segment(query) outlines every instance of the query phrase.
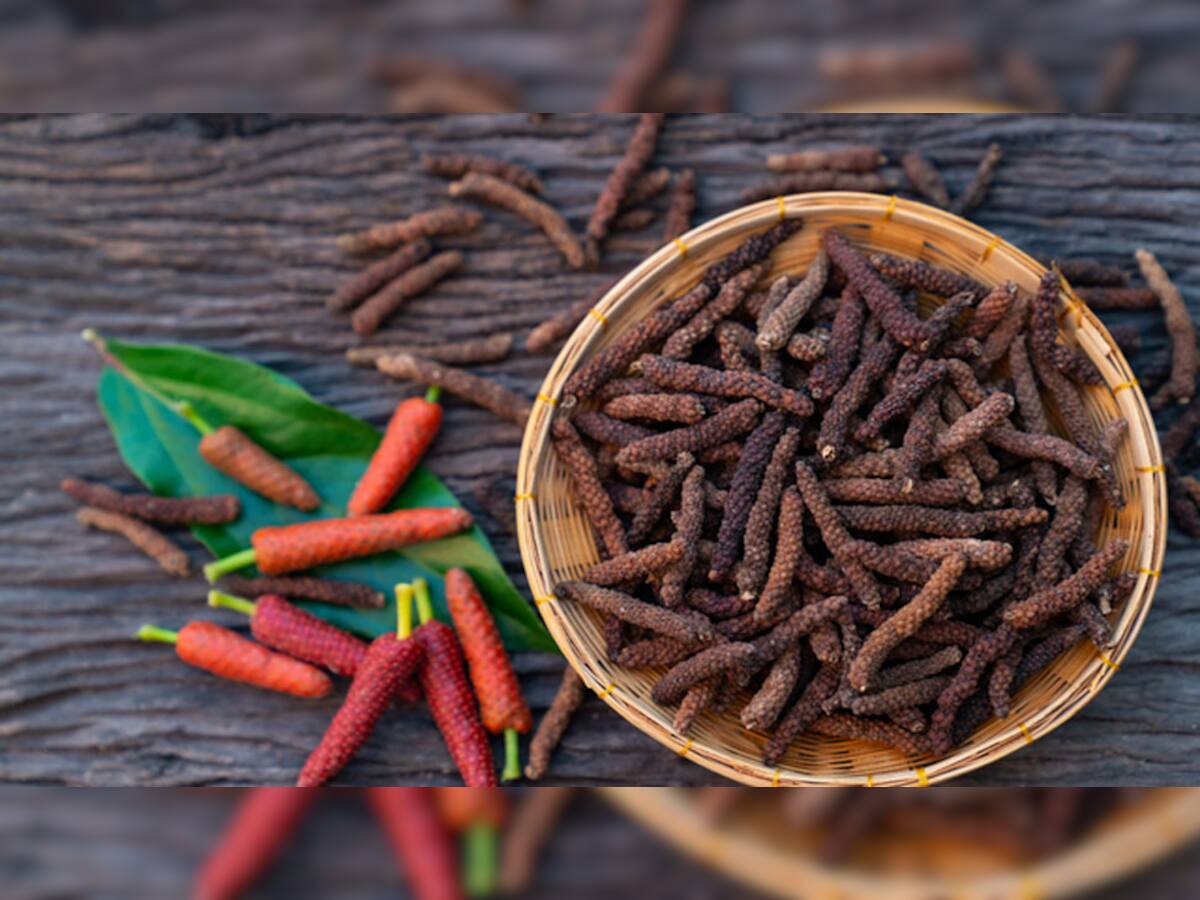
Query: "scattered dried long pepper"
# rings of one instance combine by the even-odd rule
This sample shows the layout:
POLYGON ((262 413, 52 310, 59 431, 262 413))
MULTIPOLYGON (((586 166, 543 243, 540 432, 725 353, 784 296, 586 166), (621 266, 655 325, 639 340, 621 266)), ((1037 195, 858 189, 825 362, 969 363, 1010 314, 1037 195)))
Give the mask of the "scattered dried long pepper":
POLYGON ((346 312, 353 309, 387 284, 425 260, 432 252, 432 245, 423 238, 399 248, 388 256, 372 264, 344 283, 326 300, 327 308, 335 312, 346 312))
POLYGON ((93 507, 83 507, 76 512, 76 520, 86 526, 120 534, 157 563, 165 571, 178 577, 186 577, 190 571, 190 563, 185 551, 148 523, 121 513, 93 507))
POLYGON ((353 253, 360 253, 372 250, 388 248, 407 242, 415 242, 425 238, 442 235, 462 234, 475 230, 482 220, 482 216, 476 211, 455 207, 441 207, 421 212, 400 221, 376 226, 361 232, 346 234, 338 237, 337 243, 343 250, 353 253))
POLYGON ((379 358, 398 354, 411 353, 442 363, 453 365, 467 365, 501 361, 510 355, 514 341, 512 333, 504 332, 485 337, 425 344, 403 345, 385 345, 349 348, 346 352, 346 360, 352 364, 374 368, 379 358))
POLYGON ((664 217, 664 226, 663 241, 671 241, 676 239, 691 229, 691 218, 696 205, 696 177, 694 171, 687 169, 678 174, 672 187, 669 201, 664 217))
POLYGON ((215 585, 218 589, 230 594, 245 596, 256 596, 271 594, 297 599, 313 600, 343 606, 374 609, 382 608, 386 602, 384 595, 367 584, 314 577, 264 577, 250 578, 234 575, 227 575, 220 578, 215 585))
POLYGON ((171 498, 142 493, 126 494, 103 485, 74 478, 66 478, 60 484, 60 489, 85 506, 106 510, 146 521, 168 524, 224 524, 234 521, 240 513, 240 503, 234 495, 217 495, 189 498, 171 498))
POLYGON ((1171 400, 1181 404, 1189 404, 1195 392, 1198 359, 1195 327, 1181 294, 1154 255, 1143 247, 1134 252, 1142 275, 1159 300, 1163 309, 1166 327, 1171 340, 1171 373, 1167 382, 1151 398, 1151 405, 1158 409, 1171 400))
POLYGON ((993 143, 988 148, 981 160, 970 182, 954 200, 950 208, 954 212, 961 215, 971 211, 982 203, 988 192, 1002 157, 1002 152, 999 144, 993 143))
POLYGON ((584 699, 584 684, 574 669, 568 665, 565 669, 560 685, 550 706, 540 722, 530 743, 528 763, 525 770, 526 778, 535 782, 545 775, 551 755, 561 740, 575 711, 584 699))
POLYGON ((535 194, 543 191, 543 185, 538 176, 525 167, 515 163, 477 154, 424 154, 421 158, 421 166, 431 174, 450 179, 459 179, 471 172, 477 172, 493 176, 509 182, 521 189, 535 194))
POLYGON ((547 203, 539 200, 517 186, 494 176, 477 172, 471 172, 449 186, 449 192, 452 197, 468 199, 487 203, 507 210, 525 219, 542 230, 572 268, 581 268, 585 262, 584 252, 578 240, 561 214, 547 203))
POLYGON ((402 353, 385 356, 376 361, 377 370, 391 377, 439 387, 455 396, 486 409, 500 417, 523 427, 531 409, 531 402, 496 382, 453 367, 441 364, 413 353, 402 353))
POLYGON ((872 172, 863 173, 825 170, 794 172, 763 180, 752 185, 741 193, 741 199, 745 204, 779 196, 830 190, 838 190, 883 193, 894 189, 895 183, 888 177, 872 172))
POLYGON ((907 178, 915 191, 930 200, 936 205, 944 209, 950 206, 950 197, 944 181, 939 171, 927 157, 915 150, 901 156, 901 166, 907 178))
POLYGON ((351 324, 357 334, 366 337, 374 335, 385 321, 390 317, 407 301, 428 291, 437 283, 462 267, 466 258, 460 251, 448 249, 408 269, 381 288, 358 307, 351 316, 351 324))
POLYGON ((593 267, 599 262, 600 248, 637 177, 642 173, 653 154, 665 115, 653 113, 642 113, 624 154, 610 174, 600 194, 586 227, 586 245, 585 256, 593 267))

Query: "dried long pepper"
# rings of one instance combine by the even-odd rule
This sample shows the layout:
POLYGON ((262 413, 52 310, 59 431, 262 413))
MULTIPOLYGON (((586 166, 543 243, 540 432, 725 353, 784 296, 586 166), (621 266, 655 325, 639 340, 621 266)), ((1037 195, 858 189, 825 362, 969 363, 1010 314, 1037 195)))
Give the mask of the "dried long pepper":
POLYGON ((665 167, 644 171, 634 182, 625 197, 624 202, 625 207, 634 207, 650 202, 666 190, 671 181, 671 170, 665 167))
POLYGON ((510 183, 523 190, 536 194, 542 192, 543 184, 536 174, 525 167, 512 162, 477 154, 423 154, 421 158, 422 169, 431 174, 444 178, 459 179, 471 172, 477 172, 499 178, 510 183))
POLYGON ((528 417, 532 405, 530 401, 496 382, 453 367, 441 364, 413 353, 402 353, 382 357, 375 362, 380 372, 392 377, 438 387, 460 398, 490 411, 506 420, 523 427, 528 417))
POLYGON ((617 281, 606 281, 602 286, 564 309, 556 313, 529 331, 524 345, 528 351, 536 353, 545 352, 570 334, 575 328, 613 287, 617 281))
POLYGON ((486 732, 480 719, 459 639, 452 628, 434 619, 427 583, 419 577, 413 584, 420 627, 413 634, 413 640, 422 646, 425 654, 418 670, 421 684, 429 709, 465 784, 470 787, 494 786, 497 782, 491 749, 486 732))
POLYGON ((741 197, 742 203, 751 203, 774 197, 820 191, 837 190, 883 193, 894 189, 895 183, 890 178, 873 172, 865 173, 820 170, 807 172, 794 172, 758 181, 742 192, 741 197))
POLYGON ((83 507, 76 512, 76 519, 85 526, 120 534, 154 561, 165 571, 178 577, 186 577, 190 571, 190 563, 185 551, 148 523, 121 513, 93 507, 83 507))
POLYGON ((683 452, 696 453, 725 443, 751 430, 758 419, 762 408, 757 400, 747 399, 731 405, 695 425, 655 434, 624 446, 617 455, 617 463, 630 464, 674 457, 683 452))
POLYGON ((460 269, 466 259, 460 251, 448 250, 437 254, 405 271, 368 298, 352 313, 351 322, 354 331, 361 336, 369 337, 375 334, 386 320, 392 316, 405 302, 428 291, 438 282, 460 269))
POLYGON ((205 566, 205 575, 211 583, 224 575, 255 563, 264 575, 279 575, 354 558, 374 555, 417 543, 436 540, 463 531, 473 524, 472 516, 465 509, 451 507, 406 509, 384 514, 296 523, 291 525, 262 527, 252 534, 252 548, 205 566))
POLYGON ((630 189, 653 155, 659 132, 665 118, 662 114, 642 113, 624 154, 608 177, 586 226, 586 257, 593 267, 599 262, 600 248, 620 210, 630 189))
POLYGON ((903 258, 884 253, 872 253, 869 257, 870 264, 883 276, 903 286, 917 289, 941 297, 948 298, 961 293, 970 293, 981 298, 986 292, 986 288, 980 283, 966 275, 933 265, 922 260, 903 258))
POLYGON ((210 622, 193 621, 176 632, 148 625, 142 626, 136 636, 141 640, 174 644, 179 659, 222 678, 304 698, 321 698, 331 691, 332 683, 328 675, 309 664, 263 647, 230 630, 210 622))
POLYGON ((385 634, 375 638, 365 650, 353 674, 353 681, 344 701, 327 728, 320 742, 307 759, 298 777, 297 787, 314 787, 324 784, 337 775, 367 741, 379 720, 392 703, 401 687, 410 680, 423 662, 425 646, 412 638, 412 587, 399 584, 396 589, 397 629, 394 634, 385 634))
POLYGON ((578 498, 588 519, 599 535, 608 555, 616 556, 627 551, 627 541, 623 527, 615 512, 611 499, 601 483, 595 460, 585 446, 574 427, 566 419, 556 419, 552 426, 552 436, 555 452, 570 474, 578 498))
POLYGON ((365 793, 368 804, 382 827, 395 857, 401 862, 401 867, 416 900, 462 900, 464 894, 461 886, 454 843, 450 834, 440 820, 431 792, 426 788, 372 788, 365 793))
POLYGON ((1126 553, 1129 543, 1123 538, 1113 538, 1077 571, 1068 578, 1025 599, 1008 607, 1003 614, 1004 620, 1017 628, 1029 628, 1043 623, 1054 616, 1067 611, 1080 603, 1107 578, 1109 568, 1126 553))
POLYGON ((463 234, 475 230, 482 220, 482 216, 476 211, 455 207, 440 207, 418 213, 406 219, 376 226, 361 232, 347 234, 337 237, 338 246, 347 252, 360 253, 372 250, 388 248, 407 242, 416 242, 423 238, 445 235, 463 234))
POLYGON ((344 283, 326 300, 326 307, 333 312, 346 312, 352 310, 387 284, 427 259, 432 252, 432 245, 423 238, 398 249, 388 256, 372 264, 344 283))
POLYGON ((939 171, 927 157, 915 150, 901 156, 901 166, 909 182, 916 192, 931 200, 935 205, 944 209, 950 206, 950 197, 944 181, 939 171))
POLYGON ((736 572, 736 581, 742 596, 754 596, 766 579, 771 560, 771 536, 775 529, 776 516, 786 483, 790 480, 800 438, 799 429, 789 428, 774 446, 771 457, 759 485, 746 523, 743 543, 744 552, 736 572))
POLYGON ((1076 294, 1091 308, 1098 311, 1127 310, 1132 311, 1157 309, 1160 305, 1159 298, 1151 288, 1115 286, 1113 287, 1099 286, 1097 287, 1081 287, 1076 289, 1076 294))
POLYGON ((639 600, 625 593, 580 581, 563 581, 556 586, 555 593, 559 598, 579 603, 627 622, 686 643, 701 643, 711 640, 714 635, 713 627, 707 618, 695 612, 672 610, 639 600))
POLYGON ((240 503, 234 495, 217 495, 188 498, 172 498, 143 493, 122 493, 104 485, 75 478, 67 478, 61 482, 60 489, 83 505, 122 514, 146 521, 167 524, 224 524, 234 521, 240 515, 240 503))
POLYGON ((649 354, 638 359, 636 368, 643 377, 665 389, 736 398, 753 398, 771 407, 802 417, 812 415, 813 403, 803 391, 786 388, 765 375, 749 371, 726 371, 649 354))
POLYGON ((378 359, 396 354, 411 353, 445 364, 456 365, 478 364, 501 361, 509 356, 513 347, 514 339, 512 334, 505 332, 484 337, 424 344, 402 345, 383 345, 350 348, 346 352, 346 360, 353 365, 375 368, 378 359))
POLYGON ((608 86, 597 107, 598 112, 633 112, 644 107, 647 93, 669 62, 688 8, 688 0, 651 0, 631 49, 608 86))
POLYGON ((191 890, 193 900, 236 900, 247 892, 263 875, 290 840, 316 796, 315 792, 281 787, 260 787, 247 790, 240 799, 231 820, 197 872, 191 890))
POLYGON ((398 404, 390 420, 384 435, 347 503, 347 512, 352 516, 372 514, 382 511, 404 484, 438 433, 442 419, 442 408, 438 402, 441 388, 434 386, 427 391, 424 397, 407 398, 398 404))
POLYGON ((691 218, 696 206, 696 175, 688 168, 677 175, 673 184, 664 218, 664 227, 663 238, 664 242, 675 240, 691 229, 691 218))
POLYGON ((829 257, 823 250, 817 253, 800 282, 793 287, 773 310, 759 329, 756 342, 761 350, 779 350, 786 346, 789 338, 825 287, 829 272, 829 257))
POLYGON ((654 484, 643 491, 643 498, 639 503, 627 535, 629 543, 636 546, 645 543, 664 514, 672 505, 694 464, 694 459, 691 453, 681 453, 667 472, 655 480, 654 484))
POLYGON ((954 200, 950 208, 958 215, 963 215, 979 206, 986 197, 1002 157, 1002 152, 999 144, 993 143, 987 149, 970 181, 962 191, 954 200))
POLYGON ((1172 400, 1181 404, 1188 404, 1194 395, 1198 362, 1195 327, 1179 289, 1174 285, 1157 259, 1150 251, 1140 247, 1135 253, 1142 275, 1159 300, 1163 309, 1166 327, 1171 343, 1171 373, 1167 382, 1151 398, 1152 407, 1160 408, 1172 400))
POLYGON ((561 740, 575 711, 584 699, 584 684, 575 670, 568 665, 565 669, 560 685, 547 711, 538 725, 529 746, 529 761, 525 770, 526 778, 535 782, 545 775, 551 756, 561 740))
POLYGON ((501 849, 497 886, 505 895, 516 896, 524 894, 532 885, 538 860, 555 833, 556 827, 575 794, 575 788, 548 787, 525 792, 515 803, 511 818, 501 838, 501 849))
POLYGON ((520 777, 520 765, 517 736, 528 732, 532 726, 532 717, 495 622, 471 576, 461 568, 452 568, 445 573, 447 605, 465 655, 484 727, 493 734, 503 734, 505 741, 505 761, 501 780, 512 780, 520 777))
POLYGON ((690 468, 681 487, 679 511, 672 517, 675 527, 674 540, 680 543, 683 549, 681 558, 661 576, 660 597, 665 607, 676 608, 684 605, 686 584, 698 562, 700 539, 703 531, 705 515, 704 480, 706 471, 699 465, 690 468))
POLYGON ((765 471, 784 429, 785 419, 781 412, 768 413, 747 438, 733 475, 718 534, 716 548, 710 563, 709 579, 718 582, 731 572, 740 555, 743 539, 743 533, 765 471))
POLYGON ((879 319, 882 326, 896 341, 904 346, 922 350, 927 347, 931 337, 929 326, 906 307, 900 295, 890 288, 870 265, 865 256, 846 239, 844 235, 834 229, 828 229, 823 235, 823 245, 834 263, 845 272, 848 279, 862 295, 868 307, 879 319))
POLYGON ((272 594, 295 599, 313 600, 336 605, 356 608, 375 609, 381 608, 387 603, 384 595, 368 584, 313 577, 265 577, 250 578, 234 575, 226 575, 217 580, 216 587, 225 593, 244 596, 256 596, 272 594))
POLYGON ((733 276, 722 285, 717 295, 683 326, 668 337, 662 349, 662 355, 671 359, 681 360, 687 358, 698 343, 708 337, 719 322, 725 319, 739 307, 753 285, 765 274, 767 267, 765 263, 755 263, 733 276))
POLYGON ((814 149, 784 154, 772 154, 767 157, 766 168, 776 172, 787 172, 792 171, 811 172, 825 170, 862 173, 875 171, 886 162, 886 157, 877 147, 866 145, 848 145, 825 149, 814 149))
POLYGON ((470 172, 461 179, 450 185, 449 192, 452 197, 473 200, 490 204, 514 213, 542 230, 550 241, 572 268, 582 268, 586 260, 583 249, 567 222, 557 210, 518 187, 499 178, 478 172, 470 172))

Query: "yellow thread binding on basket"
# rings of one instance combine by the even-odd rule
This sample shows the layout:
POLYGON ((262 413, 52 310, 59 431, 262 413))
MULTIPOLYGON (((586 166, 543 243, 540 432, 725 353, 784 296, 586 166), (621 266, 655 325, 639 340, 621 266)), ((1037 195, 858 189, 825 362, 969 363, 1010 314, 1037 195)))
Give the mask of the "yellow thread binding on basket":
POLYGON ((874 781, 873 774, 867 774, 866 779, 865 786, 869 788, 874 788, 874 781))
POLYGON ((1000 242, 999 236, 994 235, 981 253, 979 260, 980 264, 986 262, 990 257, 993 251, 999 246, 1000 242))
POLYGON ((786 205, 782 195, 776 197, 777 208, 780 221, 786 220, 786 205))
POLYGON ((535 606, 540 606, 557 599, 554 594, 549 594, 534 598, 535 606))
POLYGON ((588 309, 588 314, 597 320, 603 325, 607 325, 609 319, 595 308, 588 309))
POLYGON ((1146 567, 1141 567, 1137 570, 1139 574, 1144 574, 1151 577, 1157 578, 1161 577, 1161 570, 1145 568, 1146 567))
POLYGON ((1035 741, 1029 727, 1023 722, 1018 723, 1018 727, 1024 737, 1026 745, 1031 744, 1035 741))
POLYGON ((605 699, 612 693, 615 688, 615 682, 611 682, 601 691, 597 692, 600 699, 605 699))
POLYGON ((517 502, 524 501, 531 501, 535 499, 535 494, 531 493, 519 493, 515 495, 515 499, 517 502))
POLYGON ((917 783, 919 787, 929 787, 929 781, 925 769, 922 767, 915 767, 914 772, 917 779, 917 783))
POLYGON ((684 744, 676 751, 680 757, 686 757, 694 742, 692 738, 688 738, 684 744))
POLYGON ((1042 896, 1042 892, 1039 884, 1035 877, 1027 872, 1020 875, 1020 882, 1018 888, 1018 896, 1023 900, 1039 900, 1042 896))
POLYGON ((1112 660, 1103 653, 1097 650, 1096 654, 1102 663, 1114 672, 1119 671, 1120 667, 1117 663, 1112 660))
POLYGON ((772 787, 779 787, 780 783, 780 777, 781 773, 780 769, 777 768, 773 770, 771 782, 772 787))
POLYGON ((1130 389, 1137 385, 1139 381, 1135 378, 1131 380, 1114 385, 1111 390, 1115 394, 1125 390, 1130 389))
POLYGON ((883 214, 883 222, 890 222, 898 204, 898 195, 892 195, 886 208, 883 214))
POLYGON ((535 396, 537 400, 551 406, 556 406, 558 403, 557 399, 551 397, 543 393, 539 393, 535 396))
POLYGON ((682 257, 687 257, 689 250, 688 246, 681 238, 676 238, 673 242, 679 251, 681 256, 682 257))
POLYGON ((1139 466, 1135 467, 1135 472, 1142 473, 1161 473, 1165 472, 1165 465, 1157 465, 1155 466, 1139 466))

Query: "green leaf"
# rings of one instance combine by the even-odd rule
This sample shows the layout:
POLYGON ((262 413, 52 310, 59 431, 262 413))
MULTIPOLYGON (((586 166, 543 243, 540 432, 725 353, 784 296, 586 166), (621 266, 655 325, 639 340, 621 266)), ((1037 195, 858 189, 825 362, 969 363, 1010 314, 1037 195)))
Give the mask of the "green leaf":
MULTIPOLYGON (((371 425, 313 400, 298 384, 262 366, 205 350, 179 345, 141 345, 109 340, 107 347, 112 356, 135 376, 133 381, 111 367, 101 373, 98 401, 126 466, 153 492, 168 496, 193 496, 217 493, 235 493, 243 505, 241 518, 228 526, 194 526, 193 533, 218 558, 248 547, 253 531, 263 526, 345 515, 345 504, 382 436, 371 425), (274 503, 250 491, 208 465, 198 453, 199 434, 194 427, 154 394, 191 402, 203 418, 215 426, 234 424, 279 458, 284 459, 313 485, 322 498, 322 507, 312 516, 274 503)), ((510 650, 557 650, 534 611, 510 581, 484 534, 476 527, 463 534, 385 554, 322 568, 316 574, 369 583, 391 598, 393 585, 421 576, 428 578, 439 618, 447 620, 442 574, 454 564, 465 569, 478 581, 510 650)), ((369 637, 395 628, 394 602, 383 610, 359 610, 306 601, 305 607, 327 621, 369 637)), ((428 470, 418 466, 390 508, 459 506, 455 496, 428 470)))

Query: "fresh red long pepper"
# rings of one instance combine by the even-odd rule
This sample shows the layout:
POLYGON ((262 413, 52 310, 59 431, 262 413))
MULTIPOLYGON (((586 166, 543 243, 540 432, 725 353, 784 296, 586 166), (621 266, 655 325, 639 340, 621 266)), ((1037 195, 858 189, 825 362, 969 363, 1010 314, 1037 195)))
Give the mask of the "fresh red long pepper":
POLYGON ((245 795, 217 844, 210 852, 197 874, 192 887, 192 900, 235 900, 257 881, 271 864, 294 832, 316 795, 315 791, 276 787, 250 789, 245 795))
POLYGON ((269 649, 245 638, 235 632, 210 622, 194 621, 175 632, 149 625, 142 626, 137 635, 138 639, 175 644, 177 654, 183 661, 223 678, 301 697, 318 698, 325 696, 332 690, 332 681, 326 673, 307 663, 269 649))
POLYGON ((299 659, 321 666, 339 675, 353 677, 367 654, 367 644, 345 631, 320 619, 277 595, 268 594, 260 596, 256 602, 215 590, 208 593, 208 602, 210 606, 230 609, 250 616, 251 633, 260 643, 299 659))
POLYGON ((426 652, 419 671, 420 681, 429 709, 466 785, 473 787, 496 786, 497 780, 488 735, 480 720, 458 639, 453 629, 434 619, 427 584, 423 578, 413 582, 420 624, 414 635, 426 652))
POLYGON ((384 830, 397 860, 401 865, 417 900, 461 900, 463 893, 459 880, 452 837, 439 819, 430 788, 374 788, 367 791, 368 803, 384 830))
POLYGON ((456 507, 406 509, 384 514, 314 521, 260 528, 251 536, 253 547, 207 565, 203 571, 210 583, 231 572, 255 563, 263 574, 278 575, 354 558, 369 556, 417 543, 435 540, 468 529, 473 521, 469 511, 456 507))
POLYGON ((495 892, 498 873, 498 835, 508 816, 508 800, 502 788, 447 787, 434 789, 436 805, 443 821, 449 828, 462 836, 462 876, 467 895, 474 897, 490 896, 495 892))
POLYGON ((401 488, 436 436, 442 422, 442 408, 438 402, 441 387, 431 386, 423 397, 413 397, 400 402, 390 420, 384 436, 348 502, 347 509, 351 517, 380 512, 401 488))
POLYGON ((493 734, 505 736, 505 762, 501 779, 507 781, 519 778, 521 772, 518 741, 518 734, 528 733, 532 727, 532 716, 494 620, 471 576, 461 568, 452 568, 445 573, 445 587, 448 607, 468 664, 469 674, 477 698, 484 727, 493 734))
POLYGON ((412 587, 407 585, 397 585, 396 592, 398 626, 396 633, 382 635, 373 641, 356 673, 345 700, 328 727, 321 741, 308 758, 298 778, 297 787, 310 787, 324 784, 338 773, 367 741, 377 723, 391 703, 401 685, 410 680, 423 658, 423 647, 412 638, 412 587))

